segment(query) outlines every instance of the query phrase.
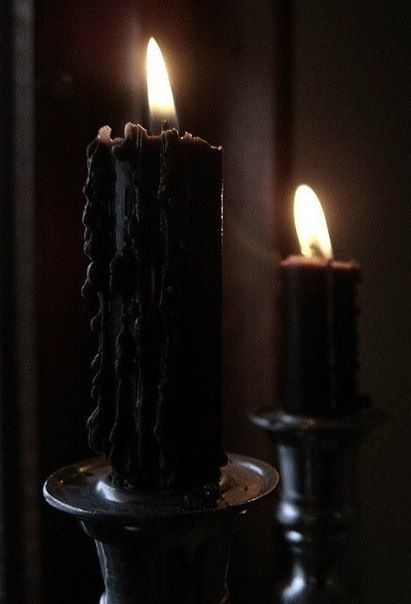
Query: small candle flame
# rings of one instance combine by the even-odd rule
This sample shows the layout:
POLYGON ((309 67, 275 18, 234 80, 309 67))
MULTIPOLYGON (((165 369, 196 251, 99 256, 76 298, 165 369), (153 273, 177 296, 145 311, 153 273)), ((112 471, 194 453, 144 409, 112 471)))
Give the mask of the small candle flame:
POLYGON ((154 38, 150 38, 147 48, 147 61, 146 65, 147 75, 148 99, 150 112, 150 117, 152 124, 167 122, 169 127, 177 125, 177 117, 173 95, 167 70, 163 56, 159 46, 154 38))
POLYGON ((333 253, 325 216, 320 202, 314 191, 308 185, 301 185, 296 190, 294 200, 294 217, 296 229, 301 248, 301 252, 304 256, 313 257, 317 256, 329 259, 333 259, 333 253))

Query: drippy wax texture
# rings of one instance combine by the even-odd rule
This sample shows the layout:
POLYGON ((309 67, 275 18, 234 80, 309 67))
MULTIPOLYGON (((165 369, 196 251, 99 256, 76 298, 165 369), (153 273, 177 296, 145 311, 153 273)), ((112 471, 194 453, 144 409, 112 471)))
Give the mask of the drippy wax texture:
POLYGON ((128 125, 126 138, 112 141, 96 138, 88 148, 88 175, 85 190, 87 201, 84 213, 85 237, 85 252, 91 260, 83 293, 95 302, 97 311, 91 325, 99 340, 98 352, 92 364, 94 374, 92 394, 96 407, 88 422, 90 445, 110 462, 114 484, 147 489, 175 489, 219 482, 220 467, 226 460, 221 444, 221 289, 222 189, 221 150, 187 134, 180 137, 176 130, 166 130, 158 136, 151 136, 140 126, 128 125))

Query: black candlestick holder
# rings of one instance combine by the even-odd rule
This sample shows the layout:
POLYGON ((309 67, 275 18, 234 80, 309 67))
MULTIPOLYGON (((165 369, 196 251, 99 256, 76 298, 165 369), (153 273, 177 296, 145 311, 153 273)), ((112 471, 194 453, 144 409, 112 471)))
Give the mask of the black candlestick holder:
POLYGON ((161 491, 145 492, 114 487, 110 481, 110 467, 103 458, 96 458, 61 469, 49 478, 44 487, 45 499, 54 507, 73 516, 80 521, 86 533, 95 540, 105 587, 100 604, 225 604, 230 601, 225 581, 232 535, 249 509, 274 489, 278 481, 278 473, 267 464, 253 459, 236 455, 229 455, 229 462, 222 468, 218 494, 212 486, 177 492, 161 491))
POLYGON ((332 418, 292 415, 280 410, 264 409, 252 415, 253 423, 267 432, 273 439, 278 459, 281 484, 279 501, 276 510, 276 518, 282 530, 291 555, 291 574, 287 583, 276 591, 274 599, 282 604, 346 604, 360 601, 344 578, 339 566, 343 549, 349 538, 349 528, 357 520, 359 511, 356 493, 356 474, 360 445, 370 429, 385 419, 382 413, 366 406, 354 414, 332 418))

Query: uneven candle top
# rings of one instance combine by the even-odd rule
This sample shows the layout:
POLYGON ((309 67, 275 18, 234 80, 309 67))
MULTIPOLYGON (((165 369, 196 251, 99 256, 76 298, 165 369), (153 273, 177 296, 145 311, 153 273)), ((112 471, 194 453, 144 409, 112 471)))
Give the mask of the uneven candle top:
POLYGON ((353 270, 360 270, 359 264, 354 261, 342 261, 332 260, 316 256, 308 257, 301 255, 291 255, 281 261, 280 265, 285 267, 294 268, 305 268, 320 269, 329 268, 337 270, 344 270, 348 271, 353 270))

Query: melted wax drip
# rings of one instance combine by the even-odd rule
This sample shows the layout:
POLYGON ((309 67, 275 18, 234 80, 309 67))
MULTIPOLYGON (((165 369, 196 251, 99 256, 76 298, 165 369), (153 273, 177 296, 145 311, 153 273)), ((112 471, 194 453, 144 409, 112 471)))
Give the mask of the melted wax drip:
POLYGON ((98 351, 92 363, 92 369, 95 373, 93 381, 92 396, 97 405, 88 422, 90 446, 108 457, 110 450, 110 434, 113 418, 112 396, 113 384, 112 349, 109 323, 110 309, 109 284, 109 264, 111 259, 112 235, 111 205, 113 201, 115 178, 109 149, 96 140, 87 148, 88 172, 84 193, 87 200, 83 215, 83 223, 86 227, 84 238, 84 251, 91 261, 88 267, 86 281, 82 289, 82 294, 98 307, 98 311, 91 321, 91 328, 99 340, 98 351))

